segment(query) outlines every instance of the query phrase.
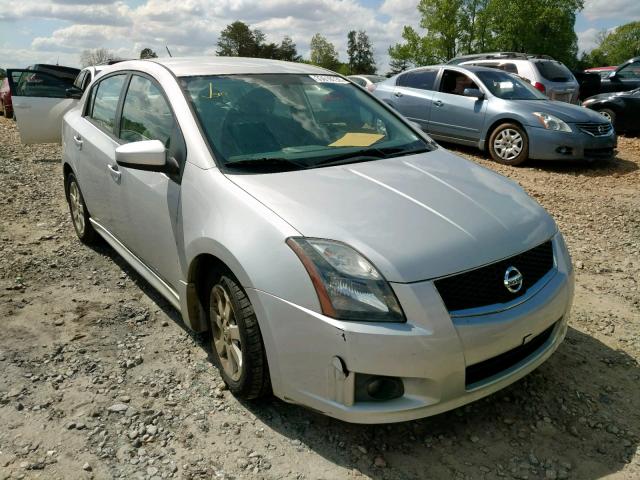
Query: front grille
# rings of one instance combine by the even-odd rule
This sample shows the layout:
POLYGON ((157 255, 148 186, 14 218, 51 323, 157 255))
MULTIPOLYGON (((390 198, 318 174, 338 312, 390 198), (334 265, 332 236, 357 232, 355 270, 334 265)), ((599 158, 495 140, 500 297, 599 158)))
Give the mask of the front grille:
POLYGON ((467 388, 477 383, 497 375, 524 360, 532 355, 542 348, 550 337, 557 322, 551 326, 528 342, 513 349, 499 355, 470 366, 466 368, 465 377, 465 384, 467 388))
POLYGON ((506 303, 526 294, 527 290, 553 268, 553 250, 551 241, 548 241, 528 251, 510 258, 473 270, 437 280, 434 283, 445 305, 450 312, 496 304, 506 303), (511 265, 519 270, 523 278, 522 288, 516 293, 512 293, 504 286, 504 279, 506 271, 511 265))
POLYGON ((601 123, 577 123, 576 126, 582 131, 588 134, 596 137, 608 135, 613 128, 612 124, 609 122, 605 122, 601 123))

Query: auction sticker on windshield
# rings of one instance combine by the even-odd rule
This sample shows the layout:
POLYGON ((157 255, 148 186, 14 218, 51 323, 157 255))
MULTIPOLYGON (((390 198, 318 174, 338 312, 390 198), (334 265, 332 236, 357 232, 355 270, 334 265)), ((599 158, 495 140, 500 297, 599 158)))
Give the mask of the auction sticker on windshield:
POLYGON ((346 80, 338 76, 324 75, 309 75, 309 77, 319 83, 330 83, 343 84, 347 84, 350 83, 346 80))

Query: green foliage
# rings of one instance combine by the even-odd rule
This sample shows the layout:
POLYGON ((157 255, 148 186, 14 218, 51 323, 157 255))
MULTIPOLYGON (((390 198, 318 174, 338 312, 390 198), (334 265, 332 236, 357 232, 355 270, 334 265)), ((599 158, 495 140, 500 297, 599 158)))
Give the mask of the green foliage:
POLYGON ((265 43, 265 35, 258 29, 251 30, 248 24, 240 21, 236 21, 226 27, 221 33, 218 42, 217 56, 230 56, 257 57, 297 62, 302 60, 297 53, 297 49, 295 44, 290 37, 285 36, 280 44, 272 43, 265 43))
POLYGON ((310 61, 311 63, 327 69, 335 71, 340 68, 340 63, 338 59, 338 54, 333 44, 320 34, 316 33, 312 38, 310 44, 310 61))
POLYGON ((570 65, 576 64, 577 39, 574 29, 576 13, 583 8, 583 0, 419 0, 418 9, 421 16, 420 26, 426 31, 424 37, 410 27, 405 27, 402 37, 404 41, 389 48, 390 66, 394 72, 409 66, 425 65, 446 61, 458 55, 471 53, 491 51, 514 51, 549 55, 570 65))
POLYGON ((145 48, 141 50, 139 59, 145 59, 156 58, 158 57, 156 53, 150 48, 145 48))
POLYGON ((373 49, 370 41, 365 31, 358 31, 353 30, 348 33, 348 47, 347 51, 348 57, 348 70, 349 74, 375 74, 377 70, 373 54, 373 49))
POLYGON ((599 46, 586 55, 581 59, 587 66, 619 65, 630 58, 640 56, 640 21, 636 21, 620 26, 610 33, 602 33, 599 46))
POLYGON ((6 76, 6 71, 4 69, 0 69, 0 79, 4 79, 6 76))

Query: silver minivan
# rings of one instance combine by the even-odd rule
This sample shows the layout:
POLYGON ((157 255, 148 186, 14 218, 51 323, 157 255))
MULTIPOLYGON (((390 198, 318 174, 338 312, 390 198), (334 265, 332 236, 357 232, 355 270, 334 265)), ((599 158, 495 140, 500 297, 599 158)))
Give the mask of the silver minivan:
POLYGON ((106 241, 175 307, 191 330, 207 332, 215 363, 232 393, 247 400, 270 394, 349 422, 374 423, 401 421, 437 414, 486 396, 518 380, 545 362, 565 338, 575 278, 566 244, 553 219, 513 181, 446 151, 395 111, 338 74, 310 65, 258 59, 212 58, 135 60, 105 68, 62 122, 63 179, 73 225, 81 242, 106 241))

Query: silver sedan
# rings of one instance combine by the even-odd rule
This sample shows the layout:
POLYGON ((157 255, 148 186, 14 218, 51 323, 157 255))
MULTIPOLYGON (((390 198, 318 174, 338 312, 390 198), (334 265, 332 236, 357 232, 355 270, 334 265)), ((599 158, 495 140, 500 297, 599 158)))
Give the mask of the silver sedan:
POLYGON ((552 218, 514 182, 442 149, 392 109, 337 74, 313 66, 255 59, 223 58, 174 59, 127 61, 105 69, 64 118, 62 131, 64 184, 76 233, 85 244, 103 238, 180 311, 186 325, 196 331, 208 332, 216 365, 232 393, 249 400, 269 393, 349 422, 373 423, 401 421, 432 415, 484 397, 518 380, 548 359, 564 338, 573 294, 573 270, 566 246, 552 218))

